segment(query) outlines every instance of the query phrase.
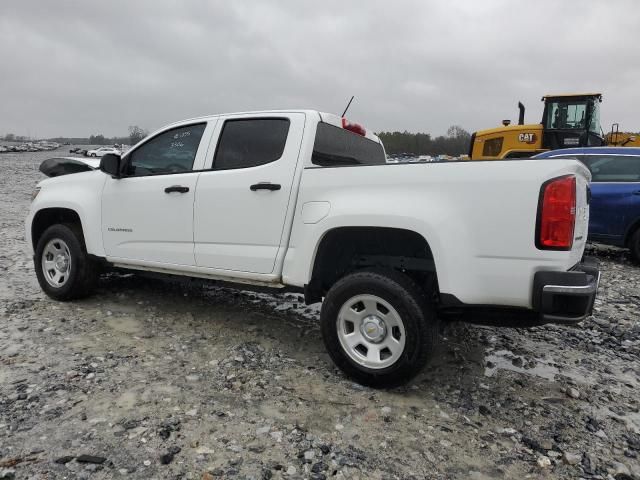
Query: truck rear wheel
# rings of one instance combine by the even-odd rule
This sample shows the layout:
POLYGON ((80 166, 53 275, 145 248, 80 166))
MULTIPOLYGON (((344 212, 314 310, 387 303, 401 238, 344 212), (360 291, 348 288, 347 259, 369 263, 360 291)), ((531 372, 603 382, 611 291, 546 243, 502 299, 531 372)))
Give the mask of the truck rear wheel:
POLYGON ((82 235, 78 229, 71 225, 58 224, 50 227, 42 234, 37 244, 34 257, 34 264, 38 281, 43 291, 51 298, 62 301, 72 300, 88 296, 93 290, 97 281, 98 273, 95 263, 87 254, 82 235))
POLYGON ((438 326, 435 310, 418 287, 408 276, 396 271, 360 271, 346 276, 337 282, 329 291, 322 305, 321 318, 321 327, 323 339, 329 354, 337 366, 347 375, 359 383, 374 387, 392 387, 405 383, 418 374, 431 357, 437 336, 438 326))

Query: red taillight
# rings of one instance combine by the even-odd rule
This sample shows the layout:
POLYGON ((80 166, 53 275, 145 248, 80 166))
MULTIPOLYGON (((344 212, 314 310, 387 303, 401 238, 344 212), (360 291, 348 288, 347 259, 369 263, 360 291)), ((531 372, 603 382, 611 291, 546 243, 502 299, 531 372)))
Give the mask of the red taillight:
POLYGON ((359 135, 364 136, 366 135, 366 131, 365 128, 358 124, 349 122, 346 118, 342 117, 342 126, 343 128, 359 135))
POLYGON ((560 250, 570 250, 573 244, 576 210, 576 177, 571 175, 550 180, 542 186, 538 212, 538 220, 536 245, 539 249, 560 250))

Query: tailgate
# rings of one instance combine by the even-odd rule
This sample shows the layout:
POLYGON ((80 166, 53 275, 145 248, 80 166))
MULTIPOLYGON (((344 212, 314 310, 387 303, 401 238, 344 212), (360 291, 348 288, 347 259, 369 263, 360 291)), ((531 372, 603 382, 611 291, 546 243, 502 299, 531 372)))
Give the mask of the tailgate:
POLYGON ((581 257, 584 250, 588 234, 589 214, 589 203, 591 195, 588 179, 583 175, 578 174, 576 177, 576 214, 573 249, 581 257))
POLYGON ((588 236, 589 218, 589 206, 591 194, 590 189, 591 174, 587 168, 580 162, 576 160, 570 168, 571 172, 576 178, 576 207, 573 245, 570 254, 571 266, 578 264, 582 259, 588 236))

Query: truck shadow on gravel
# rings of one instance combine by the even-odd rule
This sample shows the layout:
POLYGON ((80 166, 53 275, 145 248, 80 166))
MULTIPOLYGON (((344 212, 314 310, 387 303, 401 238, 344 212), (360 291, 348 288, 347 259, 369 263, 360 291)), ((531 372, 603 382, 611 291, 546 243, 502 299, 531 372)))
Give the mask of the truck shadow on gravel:
MULTIPOLYGON (((550 325, 525 329, 499 328, 453 323, 443 325, 441 339, 428 366, 417 378, 405 386, 384 391, 386 395, 403 396, 409 394, 437 398, 441 392, 454 392, 454 398, 447 397, 446 402, 471 413, 480 407, 470 399, 479 390, 492 390, 491 383, 499 387, 522 389, 521 395, 533 397, 561 395, 575 386, 587 388, 597 384, 640 386, 638 374, 634 375, 634 370, 623 365, 606 373, 593 357, 593 344, 585 342, 585 331, 602 326, 602 320, 589 319, 579 326, 569 327, 550 325)), ((342 386, 350 390, 376 391, 353 383, 334 367, 324 348, 319 329, 319 305, 305 306, 301 295, 289 294, 258 293, 224 288, 199 279, 161 278, 130 274, 108 276, 102 283, 103 294, 97 296, 104 300, 106 292, 111 298, 105 307, 117 312, 137 311, 151 306, 154 312, 160 312, 162 320, 188 338, 199 335, 213 335, 212 345, 228 350, 248 342, 256 342, 266 349, 274 349, 291 360, 291 372, 295 377, 295 369, 320 375, 324 385, 342 386)), ((127 329, 111 318, 108 323, 120 329, 127 329)), ((141 339, 147 335, 141 331, 141 339)))
MULTIPOLYGON (((101 279, 99 292, 89 302, 99 299, 102 308, 111 308, 110 312, 132 312, 153 305, 155 310, 162 311, 166 320, 187 327, 197 326, 201 328, 224 329, 228 338, 238 341, 254 340, 256 334, 263 340, 272 345, 278 341, 278 347, 284 350, 307 368, 319 368, 341 380, 351 383, 333 364, 325 350, 321 337, 319 319, 320 304, 306 306, 302 295, 290 293, 266 293, 221 287, 212 282, 195 278, 165 277, 143 274, 109 274, 101 279), (323 360, 320 367, 310 356, 318 356, 323 360)), ((428 386, 435 378, 456 378, 456 383, 470 381, 475 377, 483 375, 486 344, 486 329, 459 323, 442 325, 442 338, 427 369, 407 386, 387 390, 400 393, 420 385, 428 386)))

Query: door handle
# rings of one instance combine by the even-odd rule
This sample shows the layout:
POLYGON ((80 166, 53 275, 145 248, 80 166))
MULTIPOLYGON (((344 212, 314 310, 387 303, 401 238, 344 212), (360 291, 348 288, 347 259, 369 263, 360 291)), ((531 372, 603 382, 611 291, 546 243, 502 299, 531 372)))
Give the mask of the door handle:
POLYGON ((640 195, 640 190, 638 191, 633 192, 633 195, 640 195))
POLYGON ((171 192, 185 193, 189 192, 189 187, 182 186, 178 185, 172 185, 174 186, 166 187, 164 190, 165 193, 173 193, 171 192))
POLYGON ((281 189, 281 185, 279 184, 275 184, 267 182, 263 182, 255 184, 254 184, 250 186, 250 190, 252 191, 263 190, 276 191, 281 189))

